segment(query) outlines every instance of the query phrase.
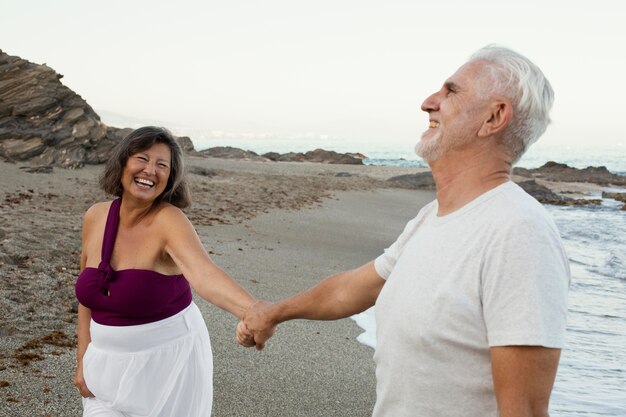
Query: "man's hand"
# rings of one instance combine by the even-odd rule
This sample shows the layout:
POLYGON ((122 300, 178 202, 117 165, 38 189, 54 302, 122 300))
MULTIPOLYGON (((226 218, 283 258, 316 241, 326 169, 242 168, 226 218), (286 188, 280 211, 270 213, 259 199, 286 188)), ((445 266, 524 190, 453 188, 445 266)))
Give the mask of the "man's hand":
POLYGON ((242 323, 247 331, 248 335, 253 335, 253 344, 249 346, 255 346, 257 350, 262 350, 265 346, 266 341, 275 333, 277 323, 271 316, 271 310, 272 304, 264 301, 258 301, 244 313, 242 323))

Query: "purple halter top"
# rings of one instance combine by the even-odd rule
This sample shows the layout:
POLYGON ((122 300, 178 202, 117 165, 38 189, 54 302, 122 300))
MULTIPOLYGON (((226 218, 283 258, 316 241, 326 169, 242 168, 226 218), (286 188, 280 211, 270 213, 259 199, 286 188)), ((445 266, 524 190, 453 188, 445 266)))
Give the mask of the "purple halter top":
POLYGON ((123 326, 144 324, 164 319, 181 311, 191 303, 192 297, 190 285, 183 275, 165 275, 152 270, 130 269, 116 271, 109 265, 118 229, 121 197, 112 202, 107 218, 102 246, 101 261, 98 268, 86 267, 77 278, 75 289, 76 297, 82 305, 90 309, 92 319, 98 324, 114 326, 123 326))

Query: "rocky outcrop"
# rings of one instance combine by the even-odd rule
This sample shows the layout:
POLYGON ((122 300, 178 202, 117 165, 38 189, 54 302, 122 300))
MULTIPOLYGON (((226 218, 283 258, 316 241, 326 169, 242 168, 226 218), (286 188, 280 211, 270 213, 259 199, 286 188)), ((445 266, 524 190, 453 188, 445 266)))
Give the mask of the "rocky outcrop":
POLYGON ((579 182, 592 183, 605 186, 626 186, 626 176, 622 176, 611 173, 605 166, 595 167, 588 167, 583 169, 579 169, 560 163, 550 161, 539 168, 533 169, 515 168, 512 174, 529 178, 535 178, 550 181, 573 182, 579 182))
POLYGON ((368 158, 369 157, 361 153, 356 152, 358 153, 347 153, 346 155, 352 156, 352 157, 363 160, 368 158))
POLYGON ((344 154, 317 148, 316 150, 303 153, 298 153, 292 152, 281 154, 274 152, 270 152, 263 155, 263 157, 273 161, 282 162, 308 162, 332 164, 339 164, 362 165, 363 163, 362 158, 354 155, 362 155, 360 154, 344 154))
POLYGON ((363 165, 362 159, 346 154, 336 153, 338 152, 318 149, 304 153, 289 152, 282 154, 275 152, 270 152, 260 155, 252 151, 228 146, 223 147, 213 147, 198 152, 202 155, 219 158, 252 160, 257 161, 296 162, 309 162, 331 164, 342 164, 363 165))
MULTIPOLYGON (((78 168, 85 164, 98 164, 106 161, 115 145, 132 130, 109 127, 102 123, 100 118, 86 101, 60 82, 63 76, 46 65, 35 64, 16 56, 11 56, 0 50, 0 158, 9 161, 28 161, 37 166, 58 166, 68 168, 78 168)), ((193 152, 193 144, 188 137, 176 138, 187 153, 193 152)))
POLYGON ((362 159, 346 154, 336 153, 338 152, 319 149, 315 149, 317 150, 306 152, 304 155, 306 161, 311 162, 331 164, 342 164, 359 165, 363 165, 362 159))
POLYGON ((621 202, 626 203, 626 193, 624 192, 602 192, 602 198, 607 198, 616 200, 621 202))
POLYGON ((615 200, 624 203, 621 208, 621 210, 626 211, 626 192, 602 192, 602 199, 606 198, 615 200))
POLYGON ((203 167, 195 166, 190 166, 187 168, 187 172, 191 174, 200 175, 198 176, 212 177, 217 175, 217 173, 215 170, 203 167))
POLYGON ((282 154, 274 152, 267 152, 269 153, 263 154, 263 158, 264 157, 270 160, 278 162, 304 162, 306 159, 305 154, 303 153, 290 152, 282 154))
POLYGON ((199 151, 201 155, 218 158, 233 159, 238 159, 260 161, 268 161, 268 159, 263 157, 252 151, 242 149, 228 146, 222 146, 218 147, 214 147, 199 151))
POLYGON ((108 130, 88 103, 60 82, 62 76, 46 65, 38 65, 0 51, 0 155, 8 159, 19 160, 32 160, 37 165, 52 164, 72 168, 80 166, 88 159, 88 154, 95 149, 106 137, 108 130))
MULTIPOLYGON (((601 204, 601 199, 576 199, 563 196, 552 191, 548 188, 537 183, 534 179, 517 182, 526 192, 542 203, 546 204, 571 206, 572 205, 597 205, 601 204)), ((394 187, 403 188, 427 190, 435 190, 436 186, 432 176, 431 172, 421 172, 421 173, 401 175, 387 179, 394 187)))
POLYGON ((435 190, 436 188, 434 180, 431 171, 428 172, 424 172, 413 174, 408 174, 397 176, 392 177, 387 180, 393 184, 393 185, 399 188, 419 189, 424 190, 435 190))
POLYGON ((546 204, 566 206, 595 205, 600 205, 602 201, 601 199, 575 199, 563 196, 555 193, 548 188, 539 184, 534 180, 529 180, 518 182, 518 185, 541 203, 546 204))
POLYGON ((185 136, 180 136, 182 137, 175 137, 183 152, 187 154, 197 154, 197 152, 196 152, 192 141, 189 137, 185 136))

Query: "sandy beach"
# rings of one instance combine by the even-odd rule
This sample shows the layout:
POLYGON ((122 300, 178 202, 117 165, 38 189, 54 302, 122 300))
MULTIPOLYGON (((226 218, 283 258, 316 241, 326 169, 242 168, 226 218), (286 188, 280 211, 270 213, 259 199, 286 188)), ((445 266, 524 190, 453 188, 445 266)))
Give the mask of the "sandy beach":
MULTIPOLYGON (((212 258, 256 296, 274 301, 310 287, 331 273, 361 265, 377 256, 397 235, 421 206, 434 198, 434 193, 390 188, 385 180, 394 175, 417 172, 407 168, 237 161, 189 157, 188 165, 195 174, 189 175, 194 204, 187 212, 212 258)), ((0 163, 0 307, 3 319, 0 324, 0 416, 80 416, 80 399, 73 385, 76 308, 73 287, 79 269, 81 214, 94 202, 108 199, 98 190, 97 179, 102 166, 90 166, 77 170, 54 169, 52 174, 25 173, 21 164, 0 163)), ((211 334, 215 367, 213 416, 370 416, 375 398, 373 350, 355 341, 360 329, 350 318, 334 322, 295 321, 283 324, 264 352, 239 347, 234 340, 235 318, 196 297, 211 334)))

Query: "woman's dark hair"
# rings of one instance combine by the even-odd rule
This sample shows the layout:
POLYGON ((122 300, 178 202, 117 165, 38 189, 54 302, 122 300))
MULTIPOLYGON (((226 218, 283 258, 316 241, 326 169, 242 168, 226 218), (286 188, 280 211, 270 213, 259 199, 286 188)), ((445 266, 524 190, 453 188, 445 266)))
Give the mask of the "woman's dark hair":
POLYGON ((164 128, 149 126, 136 129, 128 135, 115 147, 111 156, 107 162, 100 178, 100 186, 109 195, 122 196, 123 190, 121 179, 123 171, 130 156, 146 150, 156 143, 163 143, 171 149, 171 162, 170 173, 166 187, 163 193, 159 195, 154 202, 154 207, 163 200, 182 209, 189 206, 191 202, 188 186, 185 178, 183 156, 182 149, 169 131, 164 128))

